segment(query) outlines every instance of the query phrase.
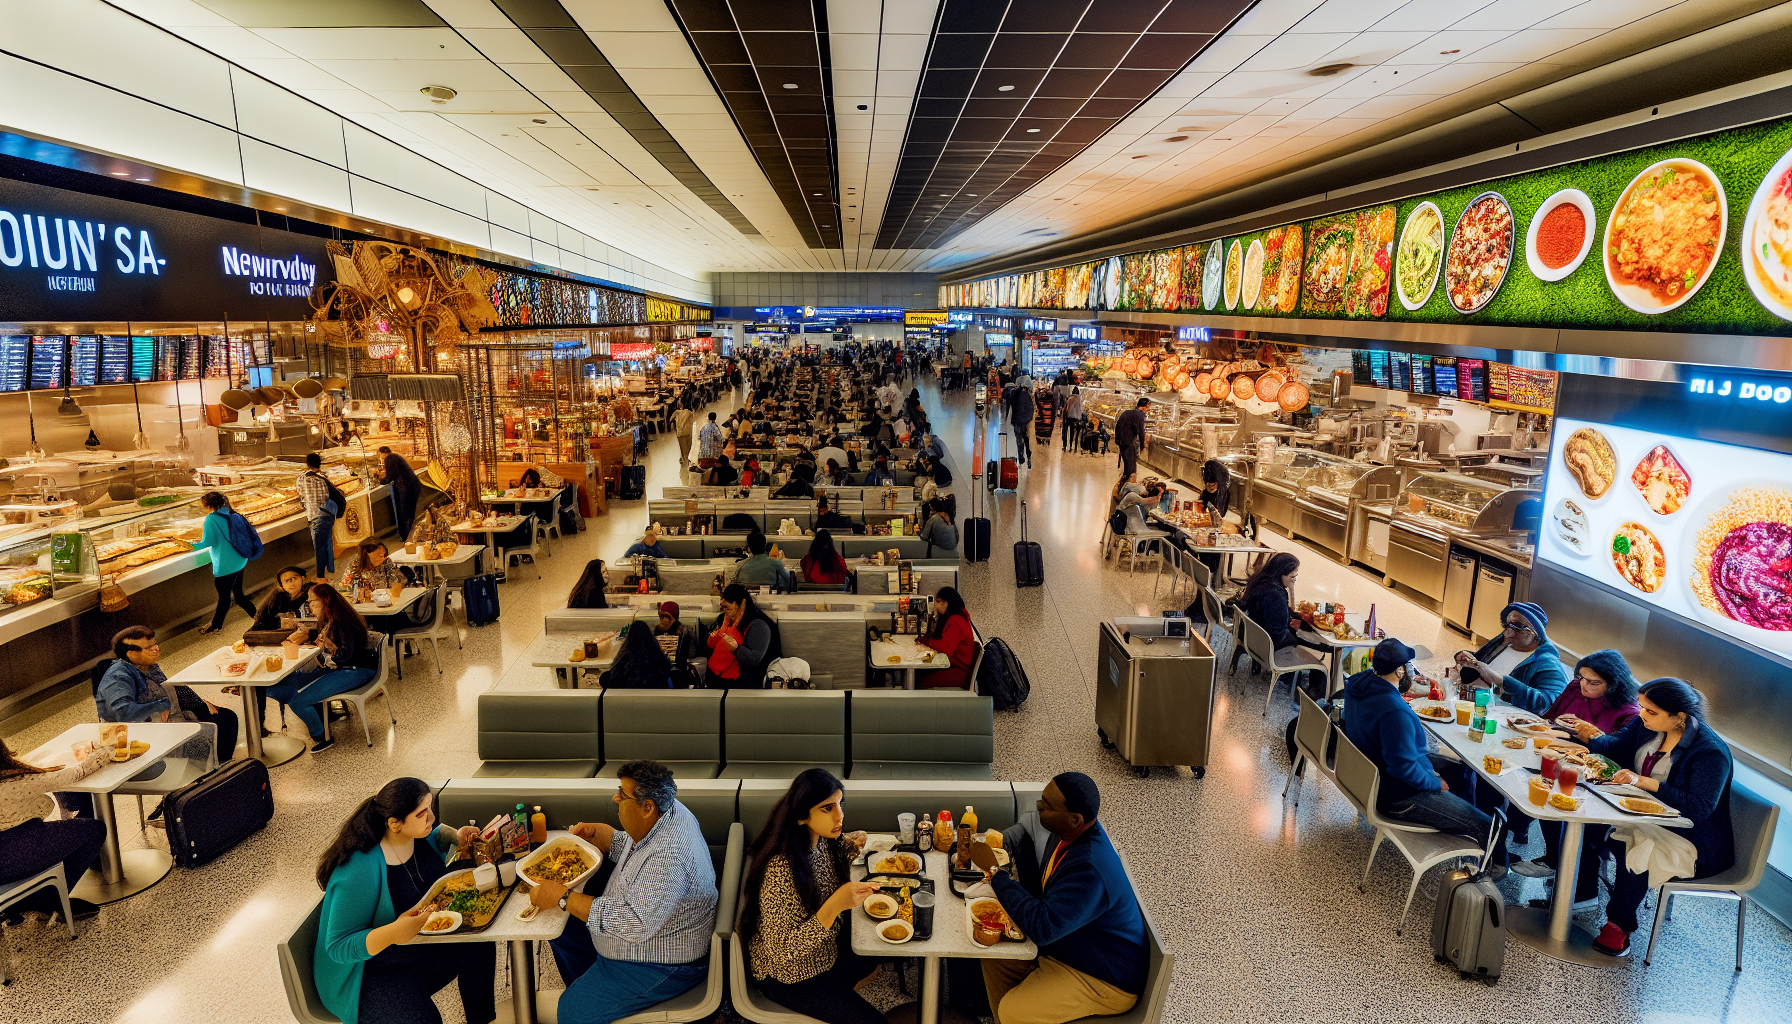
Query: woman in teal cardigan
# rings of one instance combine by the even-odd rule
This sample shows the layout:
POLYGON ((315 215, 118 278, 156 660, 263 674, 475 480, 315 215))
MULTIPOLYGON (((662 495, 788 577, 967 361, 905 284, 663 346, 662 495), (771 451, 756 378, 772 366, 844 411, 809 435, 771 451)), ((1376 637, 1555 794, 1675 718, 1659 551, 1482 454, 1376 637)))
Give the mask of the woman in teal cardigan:
POLYGON ((442 853, 477 834, 474 825, 460 830, 436 825, 428 783, 409 777, 394 779, 356 809, 318 863, 317 881, 325 891, 314 958, 314 979, 324 1005, 346 1024, 441 1024, 433 994, 456 980, 468 1024, 487 1024, 494 1020, 494 943, 446 943, 427 948, 409 946, 427 919, 417 906, 436 880, 448 872, 442 853))
MULTIPOLYGON (((248 559, 231 540, 231 516, 239 515, 229 508, 228 501, 220 491, 210 491, 201 496, 201 505, 209 511, 204 518, 202 537, 195 550, 208 549, 218 600, 210 626, 201 632, 214 633, 221 630, 232 603, 240 607, 253 619, 257 612, 244 593, 244 573, 248 559)), ((253 532, 254 527, 245 520, 240 525, 253 532)))

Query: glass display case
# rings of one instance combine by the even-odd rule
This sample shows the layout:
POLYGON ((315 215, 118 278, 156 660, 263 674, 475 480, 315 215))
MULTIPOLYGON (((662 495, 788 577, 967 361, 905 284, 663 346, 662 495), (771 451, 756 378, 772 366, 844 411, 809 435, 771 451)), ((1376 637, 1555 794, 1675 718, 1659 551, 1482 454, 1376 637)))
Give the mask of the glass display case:
POLYGON ((58 453, 40 461, 10 465, 0 470, 0 501, 22 503, 66 501, 87 509, 103 508, 117 502, 129 502, 150 489, 194 483, 191 466, 178 456, 154 451, 111 452, 107 451, 58 453))
MULTIPOLYGON (((143 569, 191 551, 202 535, 205 511, 195 495, 150 508, 84 521, 80 527, 99 576, 116 576, 143 569)), ((235 506, 238 497, 233 488, 225 490, 235 506)))
POLYGON ((1317 450, 1278 446, 1267 462, 1260 460, 1252 490, 1252 510, 1258 517, 1278 526, 1292 536, 1301 536, 1329 550, 1345 561, 1352 546, 1351 532, 1360 528, 1365 519, 1356 512, 1364 502, 1389 501, 1398 488, 1398 472, 1388 467, 1345 458, 1317 450))
POLYGON ((0 542, 0 616, 27 607, 50 598, 62 596, 77 588, 94 586, 97 582, 89 546, 85 544, 82 534, 72 528, 58 530, 38 529, 0 542))
POLYGON ((1466 533, 1499 533, 1521 528, 1515 521, 1524 502, 1538 498, 1537 492, 1512 488, 1500 483, 1459 474, 1441 473, 1424 473, 1413 477, 1395 503, 1396 517, 1430 521, 1433 528, 1441 525, 1466 533))

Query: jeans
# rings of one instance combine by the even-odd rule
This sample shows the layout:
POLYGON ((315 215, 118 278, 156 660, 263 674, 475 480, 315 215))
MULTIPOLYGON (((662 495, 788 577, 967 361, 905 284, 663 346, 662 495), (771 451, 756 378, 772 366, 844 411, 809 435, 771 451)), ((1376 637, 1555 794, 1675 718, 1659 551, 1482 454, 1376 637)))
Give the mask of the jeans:
POLYGON ((319 576, 323 576, 335 570, 333 531, 335 517, 327 512, 321 512, 317 518, 310 521, 310 527, 316 561, 315 573, 319 576))
POLYGON ((495 964, 493 943, 446 943, 425 948, 402 945, 390 946, 365 963, 357 1012, 361 1024, 440 1024, 442 1018, 432 995, 455 980, 468 1024, 488 1024, 496 1018, 494 994, 495 964))
POLYGON ((1431 827, 1441 832, 1480 842, 1485 842, 1492 823, 1492 818, 1453 792, 1420 792, 1410 798, 1382 801, 1379 810, 1388 817, 1402 822, 1431 827))
POLYGON ((172 689, 182 711, 191 712, 200 722, 212 722, 217 729, 216 740, 217 759, 221 764, 233 758, 240 731, 239 718, 235 711, 226 707, 217 707, 216 712, 208 709, 206 702, 187 686, 173 686, 172 689))
POLYGON ((1074 450, 1079 446, 1082 425, 1080 418, 1076 419, 1067 418, 1063 422, 1061 439, 1063 450, 1068 451, 1074 450))
POLYGON ((1122 481, 1130 479, 1137 469, 1137 462, 1140 452, 1139 446, 1133 445, 1122 445, 1120 449, 1120 455, 1122 466, 1121 477, 1122 481))
MULTIPOLYGON (((1578 902, 1596 897, 1598 893, 1600 854, 1606 847, 1610 829, 1605 826, 1583 826, 1583 832, 1574 899, 1578 902)), ((1539 821, 1546 849, 1543 862, 1559 870, 1564 824, 1560 821, 1539 821)), ((1555 890, 1552 884, 1550 891, 1552 898, 1555 890)))
POLYGON ((409 539, 420 495, 420 490, 402 490, 394 488, 392 492, 392 500, 394 505, 395 519, 399 540, 403 542, 409 539))
POLYGON ((773 1000, 787 1008, 829 1024, 884 1024, 885 1017, 855 991, 854 986, 869 975, 878 961, 857 954, 845 946, 837 945, 835 964, 820 974, 796 983, 784 983, 771 978, 761 982, 762 988, 773 1000))
POLYGON ((1030 434, 1031 422, 1014 424, 1013 428, 1016 440, 1016 449, 1019 462, 1030 465, 1031 457, 1031 443, 1030 434))
POLYGON ((708 958, 685 964, 661 964, 612 960, 596 953, 587 923, 570 916, 564 929, 550 944, 557 966, 569 985, 559 1000, 558 1020, 566 1024, 605 1024, 643 1010, 674 997, 706 981, 710 967, 708 958))
MULTIPOLYGON (((67 886, 72 890, 98 858, 105 844, 106 826, 93 818, 78 818, 49 821, 33 818, 0 832, 0 884, 37 874, 60 862, 64 869, 67 886)), ((17 905, 13 909, 50 911, 61 909, 53 890, 45 889, 17 905)))
POLYGON ((315 742, 324 739, 325 725, 316 705, 372 680, 376 674, 373 669, 319 669, 296 672, 267 691, 272 698, 290 707, 304 723, 315 742))
POLYGON ((214 577, 214 584, 218 597, 210 628, 215 631, 222 627, 232 602, 241 608, 253 619, 256 613, 255 607, 247 598, 244 592, 243 581, 245 570, 239 570, 233 573, 214 577))

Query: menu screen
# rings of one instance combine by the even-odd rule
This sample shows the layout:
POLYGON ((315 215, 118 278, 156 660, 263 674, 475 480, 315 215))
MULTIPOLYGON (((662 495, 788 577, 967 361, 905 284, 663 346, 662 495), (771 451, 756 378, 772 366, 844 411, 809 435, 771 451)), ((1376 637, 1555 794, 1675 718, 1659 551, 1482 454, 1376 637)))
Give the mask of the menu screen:
POLYGON ((1367 384, 1371 382, 1370 357, 1369 350, 1352 350, 1352 364, 1353 382, 1357 384, 1367 384))
POLYGON ((1416 394, 1434 394, 1433 375, 1432 357, 1427 354, 1412 354, 1411 359, 1411 371, 1412 377, 1410 390, 1416 394))
POLYGON ((99 378, 101 383, 122 383, 131 381, 131 339, 126 336, 105 336, 100 339, 101 347, 99 378))
POLYGON ((23 391, 26 387, 29 356, 30 337, 21 335, 0 336, 0 391, 9 392, 23 391))
POLYGON ((1389 355, 1387 351, 1373 350, 1368 353, 1370 366, 1369 381, 1373 386, 1384 388, 1391 388, 1392 384, 1389 355))
POLYGON ((1500 363, 1491 363, 1487 370, 1487 389, 1489 402, 1519 409, 1546 412, 1554 412, 1557 376, 1554 371, 1526 368, 1500 363))
POLYGON ((1435 394, 1446 397, 1458 397, 1458 374, 1457 361, 1455 357, 1438 356, 1433 358, 1435 394))
POLYGON ((1411 389, 1411 361, 1408 353, 1392 353, 1391 358, 1392 381, 1391 385, 1392 389, 1404 391, 1411 389))
POLYGON ((70 366, 70 379, 73 386, 79 387, 92 386, 98 384, 101 343, 99 336, 70 336, 71 359, 70 366))
POLYGON ((204 352, 200 343, 201 339, 197 336, 181 336, 179 340, 181 345, 180 379, 197 379, 202 377, 204 352))
POLYGON ((232 352, 227 335, 204 335, 199 338, 203 342, 204 362, 204 376, 212 378, 225 378, 230 376, 232 369, 242 370, 240 355, 232 352))
POLYGON ((1483 359, 1457 358, 1458 390, 1459 397, 1465 400, 1480 402, 1486 402, 1488 397, 1485 364, 1483 359))
POLYGON ((63 336, 33 337, 31 347, 30 390, 59 389, 65 386, 67 339, 63 336))
POLYGON ((146 382, 156 380, 156 345, 154 337, 134 336, 129 339, 129 373, 131 381, 146 382))

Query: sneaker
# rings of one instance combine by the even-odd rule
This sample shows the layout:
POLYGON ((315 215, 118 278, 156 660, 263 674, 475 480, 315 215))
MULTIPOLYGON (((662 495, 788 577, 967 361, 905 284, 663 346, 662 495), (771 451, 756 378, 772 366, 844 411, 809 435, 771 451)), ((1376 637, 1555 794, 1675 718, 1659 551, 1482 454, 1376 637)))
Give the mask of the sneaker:
POLYGON ((1543 862, 1541 858, 1528 860, 1516 861, 1510 866, 1513 872, 1524 877, 1537 878, 1553 877, 1556 869, 1543 862))
POLYGON ((325 751, 335 745, 335 738, 330 738, 314 742, 310 749, 312 754, 316 754, 325 751))
POLYGON ((1592 945, 1595 950, 1613 957, 1627 956, 1630 951, 1630 935, 1614 924, 1608 921, 1594 940, 1592 945))

